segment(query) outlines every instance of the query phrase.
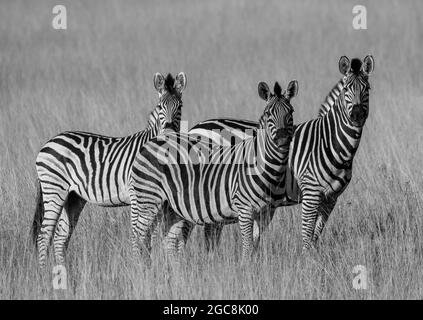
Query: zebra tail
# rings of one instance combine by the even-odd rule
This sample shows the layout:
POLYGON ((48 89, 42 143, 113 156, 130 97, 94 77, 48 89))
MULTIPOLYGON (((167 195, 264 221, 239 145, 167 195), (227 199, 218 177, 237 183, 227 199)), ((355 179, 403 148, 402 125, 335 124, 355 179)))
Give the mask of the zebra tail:
POLYGON ((37 248, 37 239, 41 229, 42 222, 44 217, 44 213, 43 196, 41 190, 41 186, 39 182, 38 181, 37 190, 37 196, 35 212, 33 220, 32 229, 32 237, 33 243, 37 248))

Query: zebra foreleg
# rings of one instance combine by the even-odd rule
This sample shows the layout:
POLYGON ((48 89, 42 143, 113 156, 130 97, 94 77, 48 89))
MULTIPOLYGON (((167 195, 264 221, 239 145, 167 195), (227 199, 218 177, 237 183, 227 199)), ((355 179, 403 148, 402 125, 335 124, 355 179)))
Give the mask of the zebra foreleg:
POLYGON ((319 214, 317 218, 316 224, 313 235, 312 241, 312 245, 315 247, 320 236, 329 217, 336 203, 336 198, 335 200, 323 201, 319 209, 319 214))
POLYGON ((313 243, 312 241, 316 225, 316 221, 319 214, 319 210, 321 203, 321 194, 318 192, 303 192, 302 211, 302 233, 303 245, 302 249, 303 253, 304 253, 313 247, 313 243))
POLYGON ((241 209, 239 215, 239 224, 241 232, 242 244, 242 260, 244 261, 248 260, 251 256, 253 247, 253 220, 251 211, 246 209, 241 209))

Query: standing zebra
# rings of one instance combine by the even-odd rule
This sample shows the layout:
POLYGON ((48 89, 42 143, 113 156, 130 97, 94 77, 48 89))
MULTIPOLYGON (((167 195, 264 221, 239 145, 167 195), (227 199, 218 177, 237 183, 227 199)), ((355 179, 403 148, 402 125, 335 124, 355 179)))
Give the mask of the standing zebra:
POLYGON ((129 136, 120 138, 103 136, 85 132, 64 132, 51 139, 42 147, 37 157, 36 162, 39 184, 37 205, 32 226, 33 240, 38 247, 39 263, 42 268, 45 264, 49 242, 54 231, 54 247, 56 263, 64 263, 64 249, 68 244, 84 205, 88 202, 103 206, 119 206, 130 205, 127 184, 133 161, 138 150, 147 142, 160 134, 166 129, 179 131, 180 125, 182 102, 182 92, 186 86, 186 76, 182 71, 174 79, 170 74, 165 78, 157 72, 154 77, 154 86, 159 95, 159 102, 152 112, 146 129, 129 136))
MULTIPOLYGON (((370 87, 368 78, 374 69, 374 60, 372 56, 366 56, 363 60, 357 59, 350 60, 344 56, 339 59, 339 70, 344 75, 331 91, 320 108, 318 118, 308 121, 296 126, 293 139, 290 146, 289 163, 286 175, 286 193, 283 197, 282 206, 287 206, 302 203, 302 227, 303 249, 307 249, 315 245, 338 198, 349 184, 352 176, 352 163, 360 141, 363 128, 369 112, 369 93, 370 87)), ((206 135, 214 140, 225 139, 217 134, 220 130, 230 132, 237 137, 248 136, 247 131, 258 127, 256 122, 246 120, 224 119, 215 119, 202 122, 193 127, 188 133, 206 135)), ((208 250, 218 244, 223 225, 213 224, 205 224, 206 245, 208 250)), ((271 220, 273 212, 267 218, 259 222, 260 226, 259 231, 264 229, 271 220)), ((181 237, 180 249, 186 241, 187 237, 181 237)), ((185 224, 178 229, 190 229, 189 225, 185 224)), ((255 243, 260 234, 255 232, 255 243)))
MULTIPOLYGON (((259 95, 267 104, 254 137, 242 141, 234 146, 224 147, 218 144, 209 144, 197 140, 197 136, 179 133, 168 133, 165 140, 162 136, 151 141, 138 153, 133 165, 129 185, 129 191, 131 202, 131 215, 134 254, 138 252, 138 236, 145 249, 150 253, 151 247, 149 239, 157 217, 164 205, 168 206, 181 218, 193 224, 216 223, 222 222, 229 223, 239 221, 243 247, 242 254, 243 260, 250 255, 252 248, 253 219, 256 213, 269 206, 277 205, 276 201, 285 193, 285 177, 289 147, 293 132, 293 109, 289 101, 297 94, 298 86, 297 81, 290 81, 286 93, 282 94, 281 86, 276 81, 273 95, 266 84, 261 82, 258 87, 259 95)), ((174 254, 177 248, 169 243, 168 248, 170 255, 174 254)))

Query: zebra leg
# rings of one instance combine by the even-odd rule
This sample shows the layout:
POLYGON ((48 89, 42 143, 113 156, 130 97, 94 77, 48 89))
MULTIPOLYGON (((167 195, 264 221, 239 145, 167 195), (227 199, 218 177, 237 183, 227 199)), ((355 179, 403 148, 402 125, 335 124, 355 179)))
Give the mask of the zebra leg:
POLYGON ((132 231, 131 238, 133 255, 137 257, 139 253, 146 254, 149 263, 150 262, 151 242, 151 234, 160 217, 159 215, 162 209, 162 203, 160 198, 152 199, 148 198, 148 195, 144 195, 140 192, 136 192, 133 188, 130 189, 131 209, 131 221, 132 231), (140 251, 139 242, 140 242, 142 246, 140 251))
POLYGON ((184 249, 189 238, 195 225, 195 224, 185 220, 182 229, 182 239, 179 240, 178 247, 178 254, 181 254, 184 249))
POLYGON ((316 221, 319 214, 319 210, 321 203, 321 193, 316 191, 314 192, 309 191, 303 192, 302 203, 302 232, 303 246, 302 250, 304 252, 312 248, 312 241, 316 225, 316 221))
POLYGON ((130 191, 131 207, 130 221, 131 219, 131 243, 132 253, 134 257, 138 256, 138 255, 141 251, 139 245, 139 238, 137 230, 138 218, 140 211, 136 196, 136 195, 131 187, 130 191))
POLYGON ((55 254, 56 264, 64 264, 64 252, 68 247, 71 236, 75 228, 82 210, 87 202, 74 192, 70 192, 65 202, 64 207, 60 216, 59 221, 55 230, 53 242, 55 254))
POLYGON ((160 218, 157 218, 157 222, 155 223, 153 231, 151 233, 151 243, 153 244, 159 238, 160 232, 161 223, 160 218))
POLYGON ((167 203, 165 207, 164 214, 164 231, 165 235, 164 246, 169 256, 173 257, 182 252, 194 226, 194 224, 179 217, 177 213, 172 209, 168 203, 167 203))
POLYGON ((59 218, 68 195, 68 190, 60 188, 55 188, 53 189, 51 185, 41 182, 41 192, 43 193, 43 197, 44 215, 42 221, 40 233, 38 234, 37 241, 39 260, 39 267, 44 268, 46 263, 48 251, 49 246, 59 218))
POLYGON ((316 224, 313 235, 312 242, 312 244, 315 248, 317 242, 330 215, 336 203, 336 199, 332 200, 324 201, 321 205, 319 209, 319 215, 317 218, 316 224))
POLYGON ((164 215, 163 219, 164 223, 164 232, 165 238, 163 242, 164 247, 166 252, 169 257, 176 257, 178 250, 179 235, 182 233, 182 229, 183 221, 172 209, 168 203, 167 203, 164 210, 164 215))
POLYGON ((204 227, 205 243, 207 252, 210 252, 215 250, 219 246, 221 235, 223 228, 224 224, 222 223, 210 224, 208 223, 204 225, 204 227))
POLYGON ((245 261, 251 257, 252 250, 253 244, 253 220, 251 211, 246 209, 242 209, 240 210, 239 219, 239 224, 241 232, 242 244, 242 260, 245 261))
POLYGON ((274 207, 267 207, 265 208, 259 212, 258 216, 254 218, 253 231, 253 241, 255 251, 258 248, 261 237, 261 235, 265 232, 273 218, 276 208, 274 207))
POLYGON ((158 232, 160 224, 160 219, 159 215, 161 210, 160 209, 158 213, 154 218, 153 216, 150 228, 148 228, 146 232, 145 237, 144 244, 145 242, 145 248, 149 254, 151 251, 152 246, 152 242, 153 234, 157 232, 158 232))
POLYGON ((139 214, 134 218, 131 210, 132 234, 132 248, 134 257, 137 257, 141 253, 142 256, 146 258, 148 265, 151 261, 150 255, 151 251, 151 234, 158 220, 157 216, 160 210, 157 206, 148 205, 140 205, 139 208, 139 214), (139 245, 140 242, 141 248, 139 245))
POLYGON ((166 232, 165 245, 166 250, 169 257, 174 258, 181 253, 184 248, 186 243, 193 228, 194 224, 181 218, 179 220, 175 221, 171 224, 169 223, 165 231, 166 232))

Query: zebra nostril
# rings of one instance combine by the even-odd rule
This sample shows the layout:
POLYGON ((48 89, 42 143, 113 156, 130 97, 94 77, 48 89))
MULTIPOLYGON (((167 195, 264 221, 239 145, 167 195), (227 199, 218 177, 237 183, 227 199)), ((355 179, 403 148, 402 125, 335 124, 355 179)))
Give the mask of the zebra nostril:
POLYGON ((280 139, 284 138, 291 139, 292 137, 292 135, 287 128, 281 128, 276 131, 276 139, 280 139))
POLYGON ((172 129, 173 128, 172 123, 168 122, 166 124, 165 122, 164 129, 172 129))
POLYGON ((351 116, 354 118, 358 117, 360 114, 362 109, 361 105, 355 104, 357 105, 354 105, 352 109, 351 116))

